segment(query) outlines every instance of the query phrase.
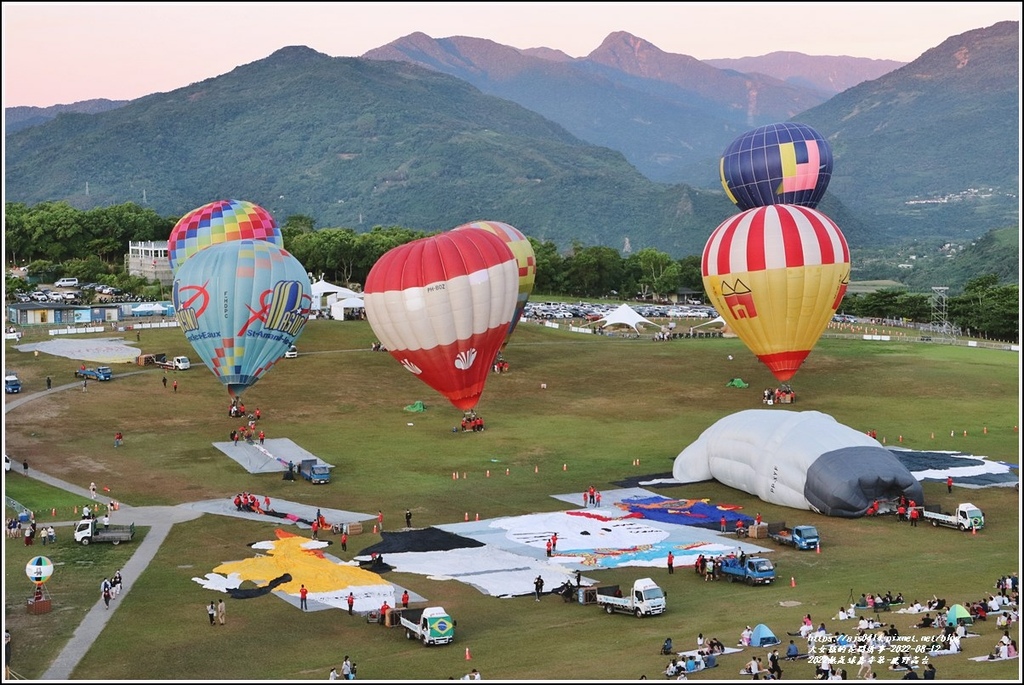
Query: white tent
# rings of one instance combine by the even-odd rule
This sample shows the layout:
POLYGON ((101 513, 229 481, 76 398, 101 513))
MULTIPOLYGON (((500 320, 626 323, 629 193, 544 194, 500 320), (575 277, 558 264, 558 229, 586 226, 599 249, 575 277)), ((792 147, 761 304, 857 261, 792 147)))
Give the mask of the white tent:
POLYGON ((723 337, 737 337, 732 331, 728 324, 721 315, 706 322, 693 327, 694 330, 707 326, 721 326, 723 337))
POLYGON ((345 310, 356 309, 364 309, 364 303, 362 297, 347 297, 347 298, 333 302, 330 306, 331 317, 336 320, 345 320, 345 310))
POLYGON ((621 325, 630 327, 639 334, 638 325, 647 324, 661 329, 660 325, 648 320, 635 311, 627 304, 622 304, 615 310, 604 317, 592 323, 592 325, 605 327, 621 325))
POLYGON ((311 290, 314 309, 322 309, 324 305, 323 299, 326 294, 328 307, 335 300, 339 298, 348 298, 360 295, 351 289, 329 283, 322 278, 311 284, 311 290))
POLYGON ((163 315, 167 315, 169 310, 168 305, 156 303, 145 303, 131 308, 133 315, 138 316, 163 315))

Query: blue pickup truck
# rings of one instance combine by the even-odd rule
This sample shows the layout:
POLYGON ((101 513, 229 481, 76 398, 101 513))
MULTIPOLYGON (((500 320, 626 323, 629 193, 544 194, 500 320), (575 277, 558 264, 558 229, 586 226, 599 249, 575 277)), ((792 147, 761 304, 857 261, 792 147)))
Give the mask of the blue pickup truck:
POLYGON ((101 381, 109 381, 113 377, 111 368, 108 366, 99 366, 94 369, 92 368, 80 368, 75 371, 75 377, 101 381))
POLYGON ((5 394, 16 394, 21 392, 22 385, 20 379, 15 372, 5 371, 5 394))
POLYGON ((771 561, 762 557, 744 557, 741 562, 741 558, 734 556, 729 556, 722 560, 721 571, 731 582, 741 581, 750 586, 771 584, 776 578, 775 570, 771 561))

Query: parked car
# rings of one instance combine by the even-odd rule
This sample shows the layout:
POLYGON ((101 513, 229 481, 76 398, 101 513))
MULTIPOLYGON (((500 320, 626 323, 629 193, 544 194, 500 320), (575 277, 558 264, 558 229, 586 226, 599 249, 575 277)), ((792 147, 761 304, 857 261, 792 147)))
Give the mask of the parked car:
POLYGON ((47 298, 49 301, 58 302, 64 301, 64 293, 56 291, 52 291, 48 293, 47 298))
POLYGON ((78 287, 79 283, 78 278, 65 277, 60 279, 54 283, 55 287, 78 287))
POLYGON ((70 301, 72 300, 76 300, 80 297, 81 293, 74 291, 64 291, 63 296, 64 300, 70 301))
POLYGON ((298 354, 296 345, 291 345, 284 355, 284 358, 289 359, 296 358, 298 354))

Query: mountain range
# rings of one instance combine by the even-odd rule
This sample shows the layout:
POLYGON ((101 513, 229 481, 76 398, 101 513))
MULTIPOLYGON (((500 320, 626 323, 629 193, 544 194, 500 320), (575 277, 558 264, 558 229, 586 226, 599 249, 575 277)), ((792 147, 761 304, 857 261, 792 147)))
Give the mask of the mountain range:
POLYGON ((718 156, 733 138, 758 124, 791 120, 811 124, 832 143, 835 159, 831 185, 820 207, 842 227, 852 247, 916 240, 971 240, 995 228, 1017 225, 1019 169, 1019 22, 1005 22, 950 38, 909 64, 843 57, 813 57, 784 53, 711 63, 668 53, 628 33, 612 33, 592 54, 576 59, 551 49, 519 50, 477 38, 432 39, 418 32, 356 58, 333 58, 297 45, 190 86, 121 103, 97 99, 80 111, 43 112, 36 108, 6 109, 6 200, 28 203, 63 200, 82 208, 136 201, 166 215, 180 215, 215 198, 232 197, 256 201, 280 219, 302 213, 321 225, 368 229, 375 225, 400 225, 421 230, 441 230, 482 217, 509 222, 535 238, 637 249, 650 245, 678 257, 699 252, 712 228, 736 211, 718 184, 718 156))

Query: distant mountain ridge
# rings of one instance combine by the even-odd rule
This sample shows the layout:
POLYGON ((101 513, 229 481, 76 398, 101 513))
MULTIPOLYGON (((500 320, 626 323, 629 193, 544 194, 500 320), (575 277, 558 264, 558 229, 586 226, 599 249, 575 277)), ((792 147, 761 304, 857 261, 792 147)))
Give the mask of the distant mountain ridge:
POLYGON ((893 60, 860 58, 844 56, 810 56, 802 53, 787 51, 779 51, 755 57, 729 58, 705 60, 706 63, 721 69, 729 69, 744 73, 755 73, 764 74, 799 87, 814 89, 830 97, 864 82, 876 79, 901 67, 907 63, 893 60))
POLYGON ((419 33, 398 42, 381 50, 402 59, 332 58, 301 46, 285 48, 264 59, 174 91, 154 94, 99 114, 64 113, 50 121, 6 136, 6 199, 27 204, 63 199, 80 208, 141 201, 164 215, 178 215, 218 197, 240 197, 266 206, 276 217, 305 214, 321 225, 365 230, 375 225, 400 225, 419 230, 441 230, 482 217, 507 221, 534 237, 560 244, 655 247, 676 256, 699 253, 711 229, 736 211, 718 184, 718 157, 753 116, 778 117, 811 124, 831 142, 835 156, 832 181, 820 207, 842 227, 852 247, 911 241, 966 240, 1018 223, 1019 145, 1019 22, 1004 22, 949 38, 911 63, 824 100, 816 89, 796 87, 777 78, 724 71, 686 56, 670 55, 626 33, 611 34, 592 54, 578 60, 547 49, 521 50, 474 38, 435 40, 419 33), (673 168, 696 180, 684 185, 651 182, 636 159, 663 173, 673 168), (624 148, 596 145, 572 130, 572 126, 620 140, 624 148), (819 104, 787 117, 790 96, 819 104), (468 79, 438 69, 455 70, 506 95, 488 95, 468 79))

